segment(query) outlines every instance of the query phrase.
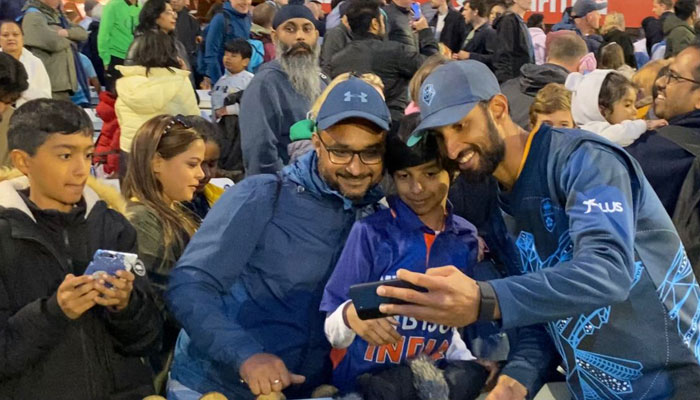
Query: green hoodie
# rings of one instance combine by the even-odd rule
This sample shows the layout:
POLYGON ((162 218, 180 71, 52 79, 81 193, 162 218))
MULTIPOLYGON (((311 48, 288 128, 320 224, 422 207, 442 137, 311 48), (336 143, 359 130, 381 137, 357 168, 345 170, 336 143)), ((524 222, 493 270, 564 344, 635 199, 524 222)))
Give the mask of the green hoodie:
POLYGON ((679 53, 691 44, 695 39, 695 33, 693 28, 685 21, 683 21, 674 14, 665 18, 663 25, 663 31, 666 41, 666 49, 665 58, 675 57, 679 53))
POLYGON ((126 58, 127 51, 133 40, 133 32, 138 22, 138 18, 141 7, 138 5, 132 5, 126 0, 112 0, 103 9, 97 43, 99 55, 104 62, 105 66, 109 65, 112 56, 117 57, 122 59, 126 58))

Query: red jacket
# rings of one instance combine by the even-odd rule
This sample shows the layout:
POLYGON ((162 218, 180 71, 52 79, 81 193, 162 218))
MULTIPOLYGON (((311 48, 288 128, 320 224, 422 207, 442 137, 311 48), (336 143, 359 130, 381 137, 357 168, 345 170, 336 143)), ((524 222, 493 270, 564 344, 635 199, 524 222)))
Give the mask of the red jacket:
POLYGON ((106 91, 102 91, 99 96, 99 102, 96 108, 97 115, 102 119, 103 125, 99 136, 97 140, 94 160, 94 164, 104 164, 104 170, 106 174, 111 174, 119 170, 120 134, 120 128, 115 111, 116 96, 106 91))

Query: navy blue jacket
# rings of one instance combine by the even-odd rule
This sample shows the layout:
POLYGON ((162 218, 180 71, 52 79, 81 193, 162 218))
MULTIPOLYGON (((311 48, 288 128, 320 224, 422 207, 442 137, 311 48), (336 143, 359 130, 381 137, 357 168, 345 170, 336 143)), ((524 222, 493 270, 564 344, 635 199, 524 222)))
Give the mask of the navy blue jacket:
MULTIPOLYGON (((631 145, 625 148, 640 164, 649 182, 656 192, 669 215, 673 215, 680 191, 684 180, 695 157, 675 143, 659 135, 654 131, 648 131, 631 145)), ((695 111, 669 120, 670 126, 678 126, 690 129, 697 138, 695 142, 700 143, 700 110, 695 111)))
POLYGON ((244 361, 255 354, 264 352, 275 354, 283 360, 290 371, 306 376, 306 384, 284 392, 290 398, 308 398, 312 389, 329 380, 331 369, 329 354, 330 348, 323 330, 325 315, 319 309, 324 287, 337 262, 353 223, 365 212, 374 211, 376 202, 382 197, 377 188, 369 192, 364 201, 354 204, 329 188, 318 174, 316 152, 311 152, 283 170, 281 180, 275 175, 260 175, 246 179, 226 192, 210 211, 199 230, 193 237, 171 276, 166 298, 173 314, 184 328, 178 341, 171 376, 186 386, 199 392, 218 391, 232 399, 253 399, 251 391, 239 382, 239 368, 244 361))
MULTIPOLYGON (((598 136, 578 130, 557 130, 544 125, 534 136, 523 170, 511 191, 500 195, 500 200, 521 257, 521 275, 489 281, 498 297, 504 328, 544 324, 564 363, 570 389, 578 399, 638 399, 695 398, 698 393, 688 393, 687 387, 700 387, 700 330, 700 291, 683 247, 671 221, 636 161, 619 147, 598 136)), ((519 380, 520 374, 527 376, 527 370, 507 369, 503 372, 519 380)))
POLYGON ((223 64, 224 46, 226 42, 236 38, 248 39, 250 37, 251 19, 250 15, 242 14, 235 10, 227 0, 224 4, 221 12, 215 15, 206 29, 205 36, 205 51, 204 60, 205 66, 204 75, 210 78, 213 85, 224 74, 223 64), (228 29, 224 24, 228 20, 229 24, 228 29))
MULTIPOLYGON (((241 109, 254 111, 240 114, 239 119, 241 134, 241 147, 244 166, 247 176, 264 173, 275 173, 281 170, 290 160, 286 147, 290 144, 289 131, 291 126, 295 123, 306 118, 311 106, 310 102, 293 88, 286 73, 282 69, 279 62, 275 60, 262 65, 245 91, 241 100, 241 109)), ((325 89, 326 85, 322 75, 321 90, 325 89)))

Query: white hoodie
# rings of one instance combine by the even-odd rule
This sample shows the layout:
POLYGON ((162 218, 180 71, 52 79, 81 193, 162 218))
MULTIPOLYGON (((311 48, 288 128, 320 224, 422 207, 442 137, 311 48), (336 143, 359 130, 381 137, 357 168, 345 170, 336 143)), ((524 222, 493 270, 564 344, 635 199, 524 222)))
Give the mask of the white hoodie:
POLYGON ((598 99, 603 82, 607 76, 613 70, 597 70, 585 75, 578 73, 573 73, 568 76, 565 85, 567 89, 573 92, 572 99, 572 115, 576 124, 580 128, 597 134, 623 147, 631 144, 648 130, 645 120, 629 120, 613 125, 608 122, 600 112, 598 99))

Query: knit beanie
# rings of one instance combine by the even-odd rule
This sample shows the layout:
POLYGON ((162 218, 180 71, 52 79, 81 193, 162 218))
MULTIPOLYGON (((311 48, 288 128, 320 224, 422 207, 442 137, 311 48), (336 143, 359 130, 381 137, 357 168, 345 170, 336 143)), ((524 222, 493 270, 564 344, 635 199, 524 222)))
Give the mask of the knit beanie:
POLYGON ((311 10, 304 5, 304 0, 290 0, 288 4, 282 7, 276 14, 273 20, 273 29, 277 29, 282 24, 290 19, 299 18, 307 19, 315 25, 318 30, 319 22, 315 18, 311 10))

